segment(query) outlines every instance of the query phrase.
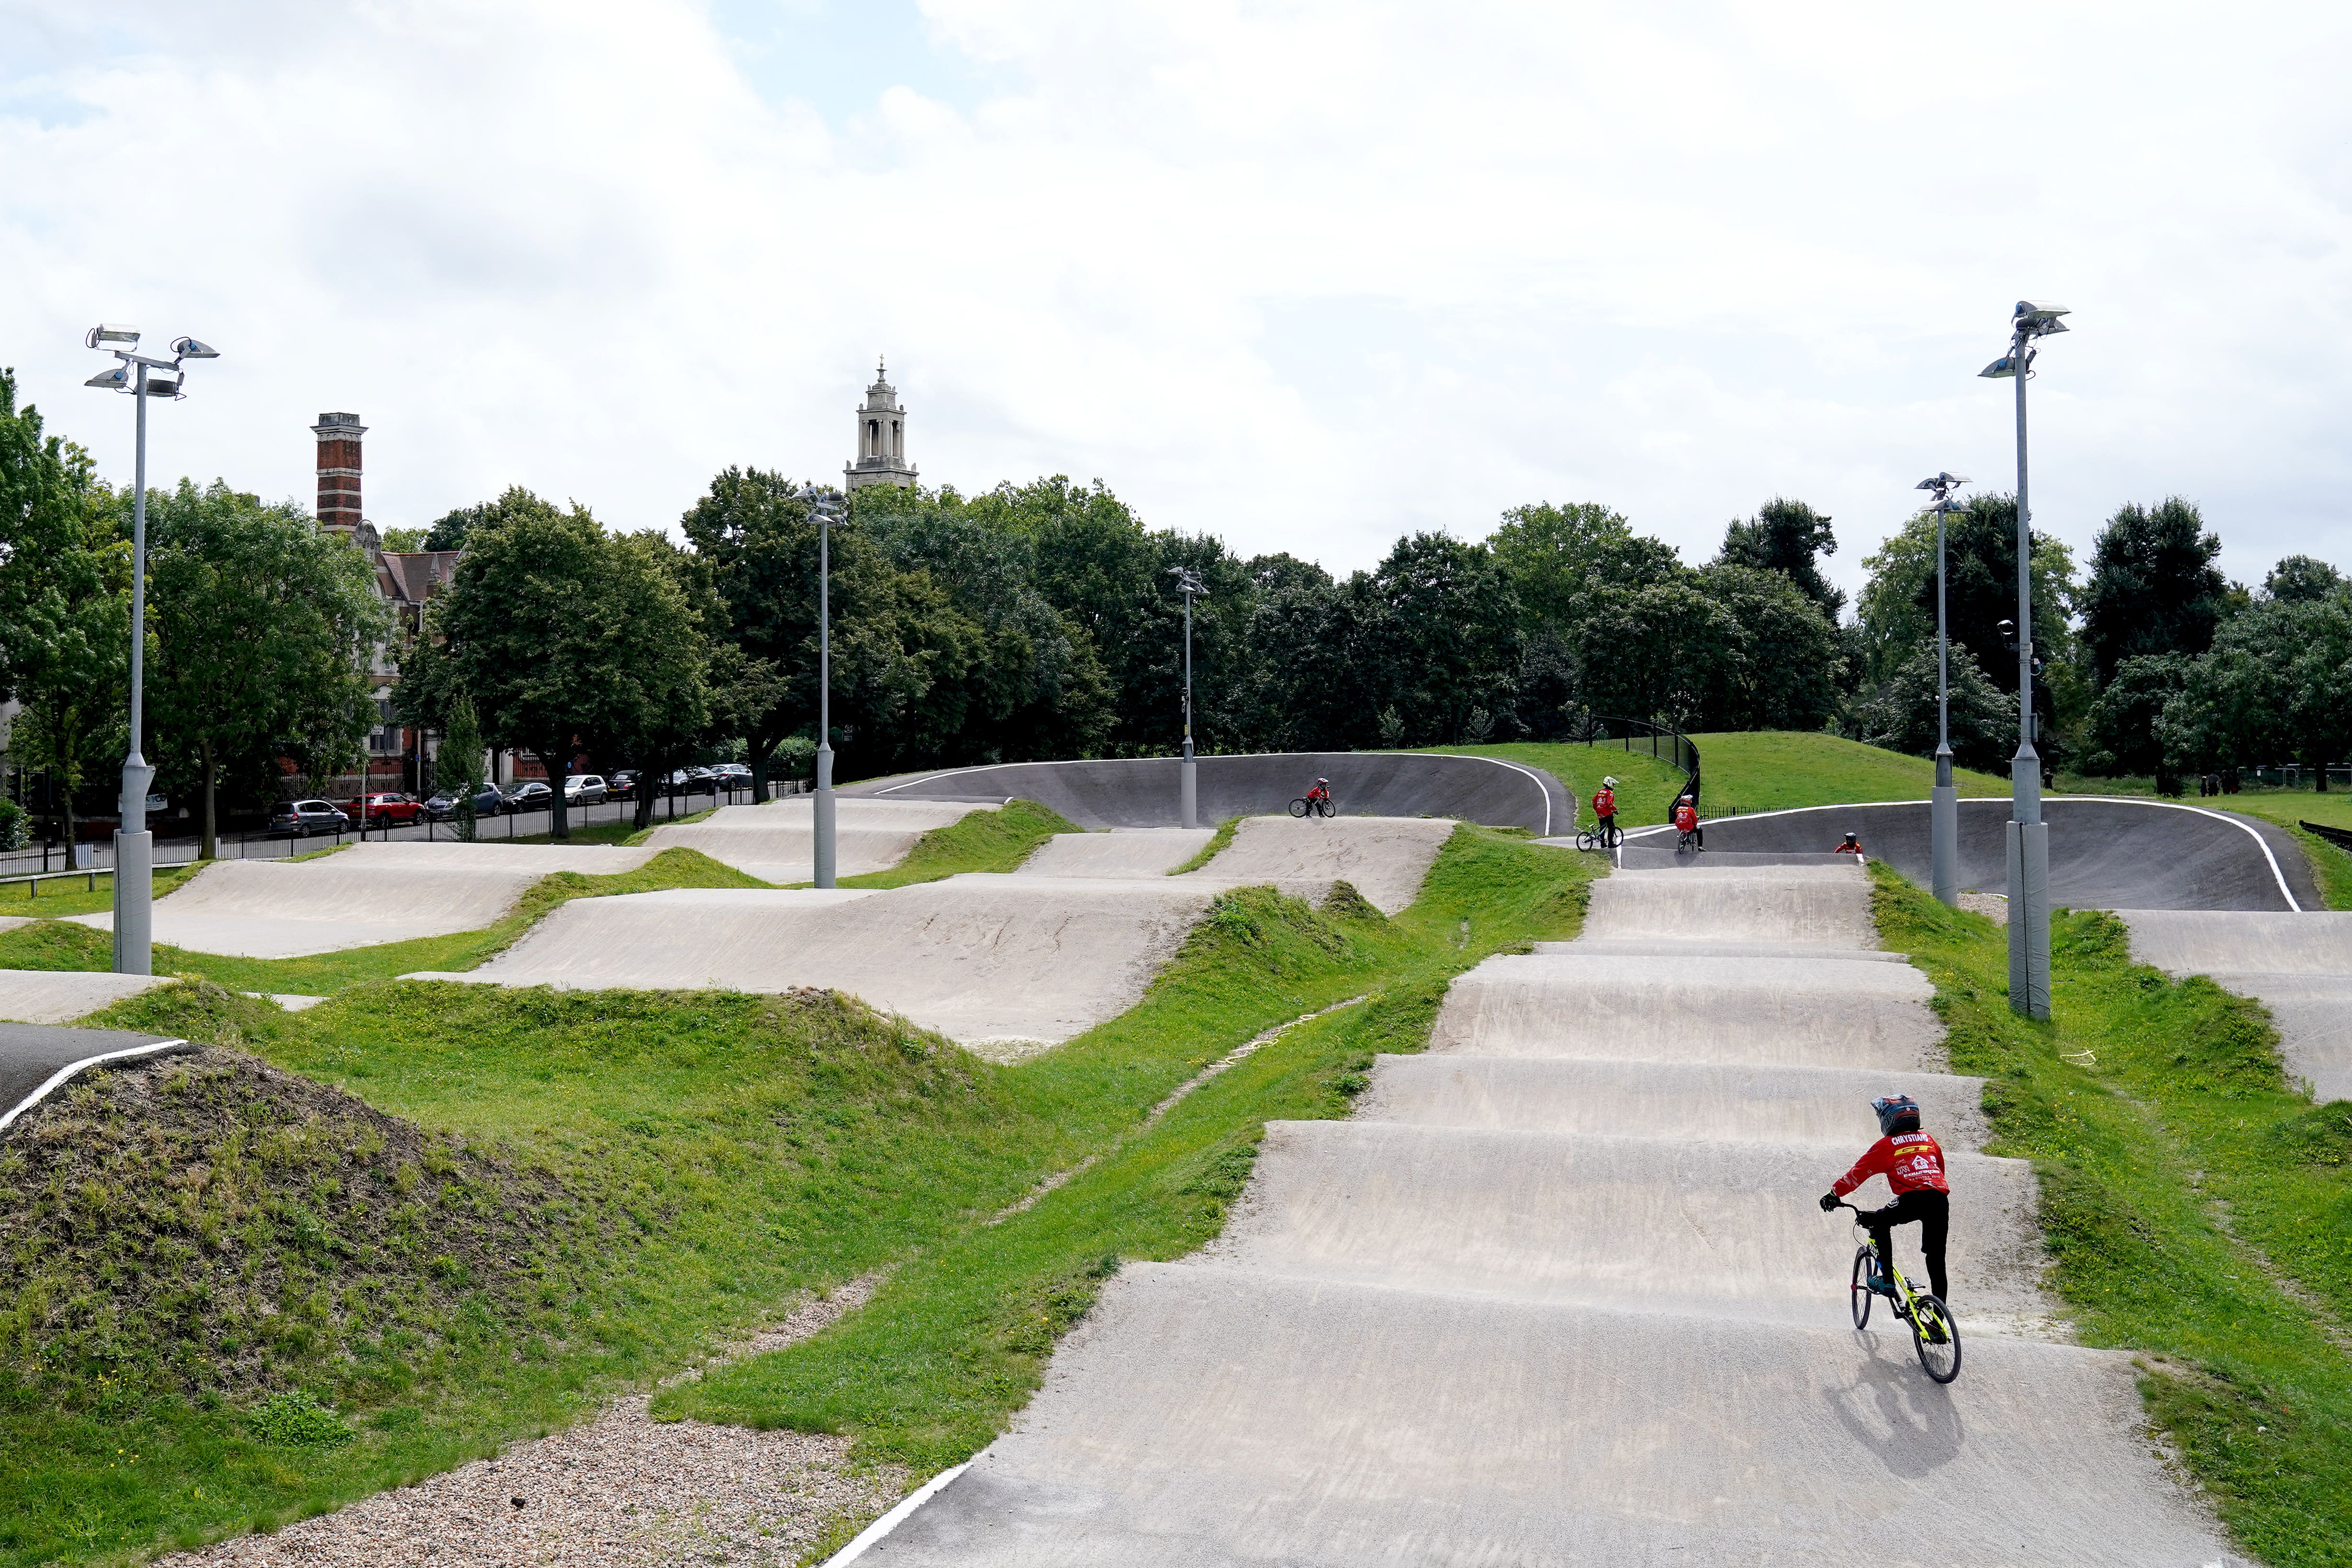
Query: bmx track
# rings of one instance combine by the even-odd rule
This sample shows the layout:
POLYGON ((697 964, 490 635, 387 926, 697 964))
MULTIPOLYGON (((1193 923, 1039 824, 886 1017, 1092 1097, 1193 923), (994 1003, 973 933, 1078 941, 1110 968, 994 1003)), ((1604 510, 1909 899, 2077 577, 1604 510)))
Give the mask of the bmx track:
POLYGON ((2352 912, 2317 912, 2297 914, 2136 909, 2120 912, 2131 929, 2134 957, 2176 974, 2202 973, 2231 991, 2255 997, 2268 1008, 2281 1037, 2281 1055, 2290 1079, 2304 1081, 2318 1101, 2352 1100, 2352 912))
POLYGON ((1351 1121, 1270 1123, 1254 1177, 1223 1239, 1189 1262, 1128 1264, 1053 1360, 1044 1388, 1011 1430, 864 1548, 861 1565, 1189 1568, 1248 1562, 1312 1568, 1615 1563, 1874 1567, 1911 1547, 1956 1568, 2116 1563, 2179 1568, 2238 1561, 2149 1449, 2128 1359, 2055 1342, 2033 1284, 2038 1246, 2029 1168, 1978 1152, 1977 1080, 1943 1076, 1925 977, 1870 949, 1867 882, 1857 868, 1752 868, 1732 872, 1618 872, 1587 929, 1654 933, 1490 960, 1455 982, 1425 1056, 1381 1058, 1351 1121), (1875 1135, 1866 1100, 1893 1088, 1916 1092, 1949 1144, 1956 1184, 1952 1289, 1966 1334, 1967 1365, 1950 1388, 1930 1384, 1884 1310, 1858 1334, 1846 1319, 1853 1230, 1811 1201, 1875 1135))
MULTIPOLYGON (((651 849, 688 847, 759 879, 781 885, 814 880, 813 796, 793 796, 761 805, 724 806, 699 822, 653 829, 646 840, 651 849)), ((838 876, 854 876, 887 869, 901 861, 923 834, 953 824, 973 810, 997 808, 977 803, 879 800, 836 796, 835 868, 838 876)))
MULTIPOLYGON (((1197 759, 1198 820, 1213 824, 1235 816, 1282 815, 1318 776, 1329 776, 1340 812, 1346 816, 1456 817, 1484 825, 1524 826, 1539 836, 1568 830, 1575 819, 1568 792, 1549 773, 1491 759, 1413 752, 1207 755, 1197 759)), ((1165 827, 1178 824, 1180 763, 1173 757, 1001 764, 865 781, 845 788, 845 794, 896 800, 1036 800, 1083 828, 1165 827)))

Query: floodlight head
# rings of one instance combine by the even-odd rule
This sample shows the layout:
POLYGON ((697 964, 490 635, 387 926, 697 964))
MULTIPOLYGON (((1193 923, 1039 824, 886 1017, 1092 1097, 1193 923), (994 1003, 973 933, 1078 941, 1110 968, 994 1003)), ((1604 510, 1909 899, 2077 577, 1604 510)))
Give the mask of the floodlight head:
POLYGON ((147 376, 144 389, 146 396, 175 399, 182 395, 184 378, 172 373, 151 371, 147 376))
POLYGON ((2004 355, 1979 372, 1980 378, 1992 378, 1997 379, 2012 377, 2017 374, 2017 363, 2014 356, 2004 355))
POLYGON ((85 338, 86 346, 95 349, 109 343, 136 344, 142 336, 138 328, 118 323, 102 323, 89 330, 85 338))
POLYGON ((119 363, 115 368, 90 378, 85 383, 86 386, 115 391, 125 391, 129 389, 129 366, 119 363))
POLYGON ((173 341, 171 346, 175 356, 184 359, 212 359, 219 357, 219 352, 192 337, 184 336, 173 341))
MULTIPOLYGON (((2020 322, 2053 323, 2061 317, 2071 314, 2070 309, 2054 303, 2021 300, 2015 306, 2014 320, 2020 322)), ((2043 330, 2064 330, 2052 326, 2043 330)))

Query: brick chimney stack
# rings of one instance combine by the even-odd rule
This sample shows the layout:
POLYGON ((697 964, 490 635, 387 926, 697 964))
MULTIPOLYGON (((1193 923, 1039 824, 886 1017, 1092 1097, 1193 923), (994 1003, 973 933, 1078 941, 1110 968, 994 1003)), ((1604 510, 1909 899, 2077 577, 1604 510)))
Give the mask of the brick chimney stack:
POLYGON ((318 521, 321 529, 348 538, 355 535, 362 522, 362 438, 366 431, 353 413, 322 413, 312 429, 317 438, 318 521))

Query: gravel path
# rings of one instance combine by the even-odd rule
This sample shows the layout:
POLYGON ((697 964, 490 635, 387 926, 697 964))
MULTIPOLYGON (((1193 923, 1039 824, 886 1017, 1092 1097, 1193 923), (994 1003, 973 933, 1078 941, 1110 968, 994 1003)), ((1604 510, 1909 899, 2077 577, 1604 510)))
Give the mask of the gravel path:
MULTIPOLYGON (((282 1530, 158 1559, 170 1568, 307 1564, 329 1567, 431 1564, 435 1568, 512 1568, 559 1563, 573 1568, 629 1568, 655 1564, 789 1564, 842 1514, 875 1517, 908 1488, 903 1471, 855 1472, 846 1462, 849 1438, 650 1419, 647 1394, 622 1400, 591 1422, 282 1530)), ((868 1299, 878 1279, 867 1279, 803 1304, 774 1327, 726 1352, 725 1359, 782 1347, 815 1332, 868 1299)))

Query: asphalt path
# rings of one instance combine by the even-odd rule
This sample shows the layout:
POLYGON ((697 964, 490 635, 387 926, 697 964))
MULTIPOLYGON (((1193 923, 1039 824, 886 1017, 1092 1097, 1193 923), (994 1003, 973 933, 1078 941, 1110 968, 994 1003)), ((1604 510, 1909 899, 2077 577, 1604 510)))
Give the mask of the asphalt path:
POLYGON ((84 1070, 110 1060, 171 1053, 194 1048, 182 1040, 131 1032, 10 1024, 0 1024, 0 1132, 6 1131, 26 1111, 84 1070))
MULTIPOLYGON (((2050 893, 2053 906, 2096 909, 2280 910, 2320 909, 2325 905, 2301 847, 2285 829, 2262 819, 2170 803, 2126 798, 2052 796, 2043 801, 2051 844, 2050 893)), ((1932 875, 1928 802, 1921 801, 1814 807, 1706 820, 1706 854, 1676 861, 1703 868, 1717 854, 1804 854, 1832 850, 1845 831, 1856 832, 1865 850, 1924 886, 1932 875)), ((1997 892, 2006 887, 2006 798, 1959 801, 1959 878, 1962 889, 1997 892)), ((1628 854, 1639 848, 1643 867, 1670 864, 1650 852, 1674 844, 1670 826, 1629 834, 1628 854)))
MULTIPOLYGON (((1426 753, 1359 752, 1203 756, 1197 759, 1198 816, 1204 826, 1233 816, 1283 814, 1319 777, 1328 777, 1340 816, 1457 817, 1489 826, 1521 826, 1540 836, 1572 828, 1574 806, 1565 788, 1549 773, 1493 759, 1426 753)), ((1038 801, 1083 828, 1170 826, 1178 824, 1181 762, 1175 757, 1009 763, 869 780, 843 787, 841 794, 906 799, 992 801, 1024 798, 1038 801)))

